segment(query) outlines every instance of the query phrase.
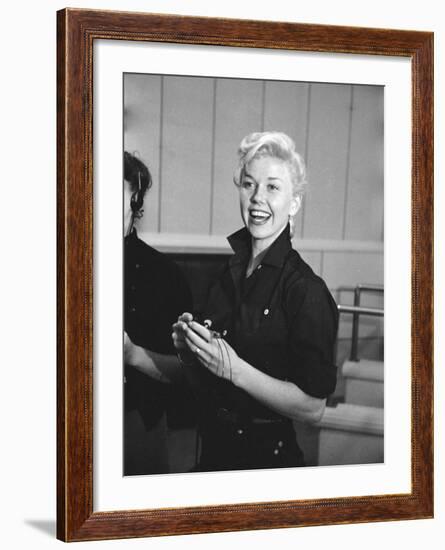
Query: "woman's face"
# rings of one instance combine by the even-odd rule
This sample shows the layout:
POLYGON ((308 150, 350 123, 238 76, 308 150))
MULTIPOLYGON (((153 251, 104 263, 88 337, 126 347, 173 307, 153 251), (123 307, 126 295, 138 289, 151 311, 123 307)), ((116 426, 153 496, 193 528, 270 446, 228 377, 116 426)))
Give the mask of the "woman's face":
POLYGON ((251 161, 246 167, 240 185, 240 202, 241 214, 245 225, 250 233, 257 251, 261 251, 270 246, 288 223, 289 217, 296 214, 300 203, 299 199, 293 196, 291 177, 287 163, 279 159, 271 157, 261 157, 251 161))

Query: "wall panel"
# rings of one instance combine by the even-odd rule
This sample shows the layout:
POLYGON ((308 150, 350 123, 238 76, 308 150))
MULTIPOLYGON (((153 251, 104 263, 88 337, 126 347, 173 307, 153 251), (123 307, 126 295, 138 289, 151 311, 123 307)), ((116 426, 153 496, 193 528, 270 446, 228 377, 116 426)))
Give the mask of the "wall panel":
POLYGON ((212 222, 211 234, 228 234, 239 228, 242 224, 239 207, 238 192, 233 183, 233 177, 237 162, 237 152, 241 139, 248 133, 261 130, 263 115, 263 95, 264 89, 262 81, 254 80, 230 79, 217 79, 216 86, 215 140, 214 149, 214 171, 213 178, 214 184, 212 222))
POLYGON ((210 225, 211 174, 213 120, 213 82, 211 78, 180 77, 164 76, 163 100, 162 162, 161 166, 162 184, 161 211, 161 231, 181 233, 199 233, 208 234, 210 225))
POLYGON ((159 209, 158 201, 160 190, 159 170, 161 110, 161 79, 160 75, 124 74, 124 149, 131 153, 135 153, 149 168, 154 183, 144 201, 144 217, 138 223, 142 231, 158 231, 159 209))
POLYGON ((359 283, 383 284, 383 254, 376 253, 356 252, 336 252, 327 251, 324 253, 323 272, 323 276, 330 289, 335 289, 341 286, 346 285, 353 286, 359 283))
POLYGON ((351 126, 351 137, 350 158, 344 234, 345 239, 368 240, 382 240, 383 212, 383 87, 371 86, 353 86, 353 106, 351 126))
POLYGON ((310 89, 310 102, 307 158, 309 183, 305 201, 303 234, 304 238, 325 238, 338 239, 342 238, 346 180, 348 161, 350 118, 351 96, 351 87, 343 85, 311 84, 310 89))
POLYGON ((275 130, 287 133, 295 142, 297 151, 304 156, 306 147, 307 118, 308 102, 308 92, 309 84, 303 83, 267 81, 265 87, 264 131, 275 130))

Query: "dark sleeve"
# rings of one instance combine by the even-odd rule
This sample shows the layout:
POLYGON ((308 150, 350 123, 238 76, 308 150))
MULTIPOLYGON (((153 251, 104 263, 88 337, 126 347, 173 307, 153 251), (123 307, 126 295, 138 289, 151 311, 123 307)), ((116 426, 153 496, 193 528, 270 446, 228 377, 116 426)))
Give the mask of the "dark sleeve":
POLYGON ((338 311, 335 302, 323 281, 319 279, 297 280, 291 287, 288 292, 286 303, 289 322, 289 351, 290 361, 288 379, 293 382, 306 393, 316 398, 325 398, 335 390, 337 369, 334 363, 334 349, 338 326, 338 311))
POLYGON ((172 283, 169 288, 165 298, 165 309, 162 316, 165 324, 163 331, 164 335, 168 335, 168 344, 169 352, 173 354, 176 353, 171 336, 172 330, 172 325, 183 312, 193 312, 193 304, 191 291, 186 279, 182 271, 179 267, 176 266, 172 279, 172 283))
POLYGON ((178 316, 185 312, 193 312, 193 303, 191 291, 188 283, 181 269, 179 267, 177 268, 176 285, 172 290, 172 312, 175 322, 178 316))

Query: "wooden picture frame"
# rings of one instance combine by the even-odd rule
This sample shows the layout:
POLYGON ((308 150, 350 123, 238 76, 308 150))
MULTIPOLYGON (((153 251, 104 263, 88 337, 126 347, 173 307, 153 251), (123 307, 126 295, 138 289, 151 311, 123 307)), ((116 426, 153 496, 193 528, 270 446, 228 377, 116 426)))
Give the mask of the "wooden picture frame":
POLYGON ((433 517, 433 315, 433 34, 426 32, 359 28, 102 11, 66 9, 57 13, 58 49, 57 57, 58 83, 57 103, 58 241, 58 299, 57 538, 66 541, 74 541, 259 529, 424 518, 433 517), (177 508, 103 512, 93 512, 93 145, 93 42, 98 39, 212 45, 317 52, 331 52, 405 57, 411 59, 412 75, 412 325, 411 354, 412 358, 411 493, 382 495, 177 508))

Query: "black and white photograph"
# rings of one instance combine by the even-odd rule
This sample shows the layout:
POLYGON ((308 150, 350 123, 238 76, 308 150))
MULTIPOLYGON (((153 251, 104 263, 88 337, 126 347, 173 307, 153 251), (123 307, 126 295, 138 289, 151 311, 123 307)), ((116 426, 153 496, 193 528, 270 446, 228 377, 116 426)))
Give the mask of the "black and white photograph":
POLYGON ((127 73, 123 75, 123 145, 122 149, 123 223, 123 251, 123 464, 124 476, 384 463, 384 86, 355 84, 127 73))
POLYGON ((445 22, 439 2, 372 1, 257 2, 186 0, 76 0, 75 5, 45 1, 4 3, 2 49, 3 222, 3 362, 1 483, 2 548, 50 550, 72 541, 81 548, 170 550, 307 549, 374 550, 403 544, 405 550, 440 547, 445 534, 444 418, 445 379, 444 298, 444 174, 444 136, 442 99, 445 95, 445 22))

